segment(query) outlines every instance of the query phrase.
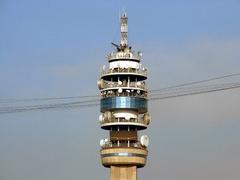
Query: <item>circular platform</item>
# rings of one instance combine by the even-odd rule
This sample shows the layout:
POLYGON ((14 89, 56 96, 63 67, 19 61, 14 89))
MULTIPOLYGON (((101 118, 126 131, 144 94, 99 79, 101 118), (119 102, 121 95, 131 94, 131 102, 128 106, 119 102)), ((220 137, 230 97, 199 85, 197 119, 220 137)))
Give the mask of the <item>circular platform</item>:
POLYGON ((145 166, 147 158, 148 151, 146 149, 140 148, 135 148, 131 147, 127 148, 107 148, 100 150, 101 158, 103 166, 108 167, 116 165, 134 165, 138 167, 142 167, 145 166))
POLYGON ((129 122, 111 122, 109 123, 105 123, 101 125, 101 128, 107 130, 112 130, 110 129, 114 126, 121 126, 119 127, 123 126, 126 126, 135 127, 139 130, 142 130, 147 128, 147 125, 141 123, 129 122))
POLYGON ((133 81, 137 79, 137 81, 142 81, 147 79, 147 75, 146 74, 142 74, 137 72, 114 72, 110 73, 102 74, 101 78, 108 81, 114 80, 112 81, 117 81, 119 77, 124 78, 122 79, 127 79, 129 77, 131 81, 133 81))

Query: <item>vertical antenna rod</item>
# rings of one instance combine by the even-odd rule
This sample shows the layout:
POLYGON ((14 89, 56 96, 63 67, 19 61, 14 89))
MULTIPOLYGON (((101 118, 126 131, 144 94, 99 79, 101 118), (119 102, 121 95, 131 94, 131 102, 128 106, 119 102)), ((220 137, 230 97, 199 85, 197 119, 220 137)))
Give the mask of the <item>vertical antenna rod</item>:
POLYGON ((123 15, 121 17, 121 41, 120 45, 125 48, 126 47, 128 47, 128 20, 127 13, 125 12, 123 12, 123 15))

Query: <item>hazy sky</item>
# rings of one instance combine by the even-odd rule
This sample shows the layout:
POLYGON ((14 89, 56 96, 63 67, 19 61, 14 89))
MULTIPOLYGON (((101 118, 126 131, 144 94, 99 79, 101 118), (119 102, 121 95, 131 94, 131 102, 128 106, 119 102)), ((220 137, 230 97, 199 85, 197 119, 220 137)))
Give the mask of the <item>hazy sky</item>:
MULTIPOLYGON (((54 97, 63 96, 93 95, 98 93, 96 82, 99 77, 100 66, 107 63, 106 54, 112 51, 110 41, 119 42, 119 13, 124 8, 128 11, 129 19, 130 42, 134 50, 142 50, 144 59, 142 63, 150 69, 149 83, 150 89, 155 89, 186 82, 204 79, 211 77, 240 72, 240 0, 203 0, 199 1, 181 0, 154 0, 144 1, 90 0, 86 1, 76 0, 48 0, 34 1, 0 0, 0 99, 9 98, 54 97)), ((139 171, 139 179, 158 180, 238 180, 240 176, 240 89, 150 102, 149 107, 152 118, 152 123, 147 131, 141 132, 150 135, 149 158, 147 166, 139 171)), ((69 110, 42 111, 0 115, 0 180, 24 180, 109 179, 109 171, 100 165, 99 146, 99 140, 108 136, 107 132, 100 129, 98 121, 99 107, 93 107, 69 110)))

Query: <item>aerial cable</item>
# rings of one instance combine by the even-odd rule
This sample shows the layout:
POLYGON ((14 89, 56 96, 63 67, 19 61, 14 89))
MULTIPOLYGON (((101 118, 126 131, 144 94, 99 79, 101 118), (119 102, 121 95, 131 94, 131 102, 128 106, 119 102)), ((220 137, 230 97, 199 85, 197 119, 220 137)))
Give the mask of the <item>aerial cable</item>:
POLYGON ((0 103, 7 103, 22 102, 40 101, 44 101, 59 100, 77 99, 91 98, 95 98, 100 96, 98 95, 88 95, 84 96, 73 96, 57 97, 41 98, 26 98, 22 99, 18 98, 20 99, 14 98, 16 99, 11 98, 5 99, 0 99, 0 103))
POLYGON ((227 87, 238 86, 240 83, 238 82, 236 83, 230 83, 216 84, 212 85, 198 86, 188 87, 184 87, 173 89, 169 89, 171 90, 160 92, 162 91, 158 92, 152 93, 149 95, 150 97, 155 96, 164 95, 174 93, 189 92, 189 91, 191 92, 195 90, 196 91, 212 89, 227 87))
MULTIPOLYGON (((0 108, 0 114, 13 113, 31 111, 43 110, 60 109, 68 109, 84 107, 89 107, 99 105, 99 99, 93 99, 95 100, 83 101, 79 101, 67 103, 41 105, 28 106, 14 107, 10 107, 0 108)), ((156 100, 167 99, 185 96, 200 94, 204 94, 208 93, 221 91, 233 89, 240 88, 240 83, 236 83, 234 84, 229 83, 227 84, 223 84, 222 86, 209 88, 195 89, 195 91, 181 91, 174 94, 174 93, 167 94, 163 96, 159 95, 155 97, 150 97, 149 100, 152 101, 156 100)))
MULTIPOLYGON (((81 99, 88 98, 100 98, 100 95, 87 95, 83 96, 73 96, 57 97, 53 97, 35 98, 30 98, 16 99, 18 98, 13 99, 9 98, 5 99, 0 99, 0 103, 10 103, 23 102, 27 102, 44 101, 61 100, 81 99)), ((162 92, 172 90, 179 88, 193 85, 198 84, 209 82, 213 81, 227 78, 236 76, 240 76, 240 73, 233 73, 235 74, 230 74, 222 76, 215 77, 203 80, 190 82, 167 87, 166 88, 154 89, 149 91, 152 95, 157 92, 162 92)))
POLYGON ((200 94, 204 94, 214 92, 222 91, 227 90, 240 88, 240 84, 238 84, 238 85, 226 87, 211 89, 207 89, 203 90, 205 89, 198 91, 188 92, 176 94, 171 94, 167 95, 160 97, 162 96, 156 97, 150 97, 149 100, 154 101, 154 100, 169 99, 178 97, 187 96, 200 94))
POLYGON ((180 84, 172 86, 166 87, 167 88, 156 89, 150 90, 150 92, 161 91, 163 91, 171 89, 180 87, 193 85, 203 83, 209 82, 213 81, 227 78, 236 76, 240 76, 240 73, 235 73, 231 74, 220 76, 207 79, 203 80, 195 81, 187 83, 180 84))

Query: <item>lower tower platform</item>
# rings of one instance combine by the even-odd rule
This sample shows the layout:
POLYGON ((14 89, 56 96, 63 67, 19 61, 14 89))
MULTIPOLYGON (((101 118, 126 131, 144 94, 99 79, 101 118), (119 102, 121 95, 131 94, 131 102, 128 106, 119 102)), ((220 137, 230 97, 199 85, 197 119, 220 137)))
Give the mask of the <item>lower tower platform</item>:
POLYGON ((121 148, 110 148, 104 149, 100 151, 101 157, 102 162, 103 166, 107 167, 116 166, 127 166, 125 165, 132 166, 141 167, 145 166, 148 152, 146 149, 140 148, 130 148, 132 147, 127 148, 123 148, 119 147, 121 148))
POLYGON ((133 148, 129 147, 131 148, 110 148, 104 149, 100 151, 102 162, 102 163, 105 167, 109 167, 111 170, 111 180, 137 180, 137 168, 139 168, 145 166, 148 153, 146 149, 140 148, 133 148))

